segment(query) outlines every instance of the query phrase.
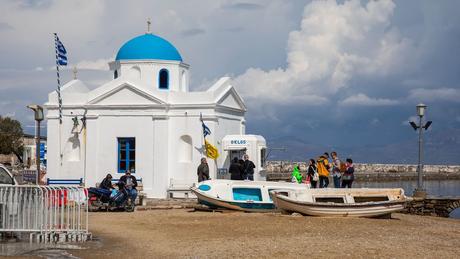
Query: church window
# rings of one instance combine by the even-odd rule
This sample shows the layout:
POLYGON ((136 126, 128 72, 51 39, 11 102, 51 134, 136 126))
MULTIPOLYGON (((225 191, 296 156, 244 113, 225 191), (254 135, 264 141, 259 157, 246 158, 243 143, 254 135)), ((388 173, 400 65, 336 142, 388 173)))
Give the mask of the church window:
POLYGON ((131 173, 135 173, 135 155, 136 151, 135 144, 135 138, 118 138, 118 173, 125 173, 129 168, 131 171, 131 173))
POLYGON ((114 79, 118 78, 118 72, 116 69, 114 72, 114 79))
POLYGON ((169 89, 169 73, 167 69, 161 69, 159 73, 159 89, 169 89))

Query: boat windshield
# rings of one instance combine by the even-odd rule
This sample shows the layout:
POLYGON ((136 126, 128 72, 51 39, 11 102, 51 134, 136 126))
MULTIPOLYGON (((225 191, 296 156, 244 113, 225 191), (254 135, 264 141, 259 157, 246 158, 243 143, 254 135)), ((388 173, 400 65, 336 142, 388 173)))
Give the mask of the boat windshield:
POLYGON ((243 201, 262 201, 262 194, 260 188, 233 188, 233 198, 234 200, 243 201))

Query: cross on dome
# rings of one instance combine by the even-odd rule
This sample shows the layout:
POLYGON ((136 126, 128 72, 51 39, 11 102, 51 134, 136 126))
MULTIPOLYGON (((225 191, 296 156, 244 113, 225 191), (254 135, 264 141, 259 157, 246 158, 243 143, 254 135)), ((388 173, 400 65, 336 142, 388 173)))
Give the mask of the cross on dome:
POLYGON ((147 20, 147 33, 150 34, 151 34, 151 27, 150 29, 151 25, 151 21, 149 17, 147 20))

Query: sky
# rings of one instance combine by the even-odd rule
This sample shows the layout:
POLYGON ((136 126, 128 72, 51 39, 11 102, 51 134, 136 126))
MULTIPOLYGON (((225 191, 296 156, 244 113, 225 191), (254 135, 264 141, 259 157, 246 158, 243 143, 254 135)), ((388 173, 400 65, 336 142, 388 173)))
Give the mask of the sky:
POLYGON ((56 89, 56 81, 53 31, 57 33, 67 49, 70 66, 61 72, 62 82, 72 80, 72 66, 78 66, 78 78, 94 88, 112 79, 107 63, 112 60, 123 43, 136 36, 145 33, 147 17, 152 20, 152 32, 166 39, 176 46, 185 62, 191 65, 191 89, 196 91, 206 89, 222 76, 232 76, 236 88, 247 104, 247 133, 264 135, 270 147, 286 149, 272 151, 270 159, 305 160, 327 151, 337 151, 341 157, 351 157, 357 162, 417 163, 417 134, 408 124, 408 120, 415 120, 415 106, 422 101, 428 106, 426 119, 434 122, 426 134, 425 161, 434 164, 460 164, 460 17, 458 13, 460 1, 383 0, 379 1, 222 0, 154 1, 102 1, 2 0, 0 6, 0 115, 13 117, 21 122, 26 133, 33 133, 33 115, 25 106, 32 103, 44 104, 48 94, 56 89))

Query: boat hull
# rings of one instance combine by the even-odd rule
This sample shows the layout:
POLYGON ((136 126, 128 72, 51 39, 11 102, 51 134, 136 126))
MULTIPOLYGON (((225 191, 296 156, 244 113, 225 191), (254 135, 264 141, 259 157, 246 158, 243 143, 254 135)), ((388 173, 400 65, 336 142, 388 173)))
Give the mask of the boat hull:
POLYGON ((191 191, 196 195, 198 199, 198 203, 205 205, 212 208, 221 208, 241 211, 250 212, 271 212, 276 210, 275 204, 271 203, 259 203, 243 202, 227 201, 220 199, 204 194, 196 188, 191 188, 191 191))
POLYGON ((285 193, 295 190, 300 190, 308 188, 306 185, 278 182, 254 181, 210 180, 209 180, 201 183, 196 186, 192 187, 191 190, 197 197, 199 203, 214 208, 222 208, 248 212, 271 212, 277 210, 269 194, 270 191, 275 190, 285 193))
POLYGON ((392 202, 384 204, 378 204, 358 206, 353 206, 347 205, 343 206, 327 205, 320 205, 312 203, 306 204, 284 200, 277 197, 273 198, 274 202, 277 208, 283 211, 290 212, 297 212, 302 214, 311 216, 330 217, 379 217, 403 210, 405 202, 392 202))

